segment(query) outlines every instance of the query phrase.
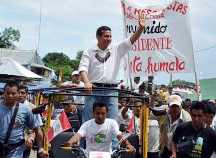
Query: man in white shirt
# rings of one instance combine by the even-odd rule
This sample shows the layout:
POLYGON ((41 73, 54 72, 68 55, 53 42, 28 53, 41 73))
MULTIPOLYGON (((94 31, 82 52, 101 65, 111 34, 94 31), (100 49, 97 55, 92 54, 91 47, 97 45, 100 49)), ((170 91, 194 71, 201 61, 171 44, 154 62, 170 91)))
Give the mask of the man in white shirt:
POLYGON ((181 123, 191 121, 191 117, 189 113, 182 108, 182 100, 180 96, 178 95, 170 95, 168 101, 169 110, 167 115, 163 118, 165 120, 161 121, 161 129, 160 127, 161 133, 161 140, 160 138, 161 149, 162 153, 161 158, 166 158, 170 156, 171 156, 172 144, 173 133, 175 132, 177 126, 181 123))
MULTIPOLYGON (((80 88, 84 87, 84 83, 81 81, 81 77, 78 70, 76 70, 72 72, 71 77, 71 81, 67 81, 61 84, 61 87, 70 88, 70 87, 73 88, 71 87, 76 88, 80 88)), ((82 96, 75 96, 74 97, 73 96, 75 103, 82 104, 84 104, 84 97, 82 96)), ((69 98, 70 100, 70 97, 69 98)))
POLYGON ((118 115, 117 120, 118 125, 119 125, 121 133, 122 132, 126 132, 127 129, 130 121, 132 117, 133 113, 132 115, 132 112, 128 106, 130 102, 130 101, 126 96, 121 98, 120 99, 120 103, 118 115))
POLYGON ((135 78, 134 76, 133 85, 133 89, 137 94, 139 91, 139 86, 141 85, 140 78, 141 77, 136 76, 135 78))
POLYGON ((71 77, 71 81, 67 81, 61 84, 61 87, 84 87, 84 83, 81 81, 80 77, 81 77, 78 71, 76 70, 72 72, 71 77))
MULTIPOLYGON (((87 91, 92 93, 92 87, 97 86, 95 87, 113 88, 117 88, 117 82, 116 80, 120 64, 120 60, 125 56, 132 47, 135 41, 139 38, 142 33, 144 29, 144 15, 140 13, 139 18, 139 26, 137 30, 130 38, 125 40, 121 42, 115 46, 110 46, 112 38, 111 28, 104 26, 99 27, 96 32, 96 37, 98 41, 97 45, 85 51, 82 56, 79 67, 79 71, 81 75, 81 77, 84 82, 84 86, 87 91)), ((100 95, 105 95, 105 96, 109 95, 113 96, 113 95, 117 96, 116 92, 109 90, 103 91, 93 91, 93 95, 99 95, 102 97, 85 97, 85 105, 83 113, 83 122, 87 121, 93 117, 92 112, 92 106, 95 101, 99 102, 103 102, 107 104, 109 110, 108 117, 111 118, 116 119, 118 114, 118 101, 117 97, 103 97, 100 95)))
POLYGON ((93 108, 94 119, 92 119, 84 123, 76 134, 69 140, 63 145, 66 146, 72 146, 80 141, 81 137, 85 137, 86 139, 86 147, 87 153, 88 155, 90 151, 96 151, 111 152, 111 148, 112 138, 113 135, 117 137, 118 140, 125 144, 127 149, 131 152, 135 152, 134 148, 127 140, 123 140, 123 137, 120 131, 119 132, 119 127, 116 121, 115 120, 106 118, 106 117, 108 110, 106 104, 102 103, 94 103, 93 108))

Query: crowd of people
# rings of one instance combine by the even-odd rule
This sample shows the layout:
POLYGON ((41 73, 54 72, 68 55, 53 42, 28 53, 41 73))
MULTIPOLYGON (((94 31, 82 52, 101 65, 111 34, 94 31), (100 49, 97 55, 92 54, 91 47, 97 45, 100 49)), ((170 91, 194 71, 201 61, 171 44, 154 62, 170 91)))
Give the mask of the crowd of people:
POLYGON ((32 110, 32 104, 28 102, 26 98, 28 94, 27 87, 23 86, 19 86, 16 82, 8 82, 4 87, 4 91, 3 96, 0 102, 0 118, 1 116, 0 125, 0 158, 19 158, 28 157, 29 150, 32 148, 34 141, 36 141, 38 146, 38 155, 43 158, 48 157, 48 153, 43 149, 43 133, 41 129, 42 124, 41 116, 33 114, 32 110))
MULTIPOLYGON (((216 145, 215 147, 216 137, 216 105, 215 100, 192 101, 187 97, 184 101, 179 94, 169 94, 168 90, 162 86, 158 93, 151 96, 151 100, 149 104, 150 111, 149 115, 148 150, 148 158, 173 158, 177 157, 206 158, 215 157, 216 145)), ((76 133, 72 138, 65 142, 64 146, 72 146, 77 143, 84 137, 86 140, 86 151, 111 151, 115 142, 112 136, 116 136, 117 140, 121 142, 124 135, 129 133, 138 135, 140 138, 140 109, 144 102, 137 99, 132 99, 128 96, 119 94, 118 109, 117 117, 113 119, 107 117, 108 109, 107 105, 103 102, 94 102, 93 107, 93 118, 86 122, 82 118, 83 105, 76 102, 72 97, 67 99, 62 105, 72 127, 68 131, 76 133)), ((2 118, 0 121, 1 125, 0 136, 1 148, 4 148, 4 153, 0 154, 7 154, 7 157, 28 157, 35 140, 38 146, 38 155, 41 157, 48 157, 48 153, 43 148, 43 132, 40 130, 43 125, 41 116, 38 114, 33 114, 32 109, 36 106, 27 100, 28 90, 26 86, 22 85, 18 85, 14 82, 10 82, 5 85, 4 92, 1 102, 0 109, 0 114, 2 118), (17 107, 18 111, 8 138, 6 139, 10 124, 17 107)), ((124 141, 129 152, 136 153, 140 156, 139 150, 132 146, 135 145, 126 139, 124 141)), ((146 91, 141 83, 139 89, 139 93, 146 91)))
MULTIPOLYGON (((61 88, 76 87, 84 87, 86 93, 91 95, 84 97, 68 97, 61 110, 65 112, 72 127, 69 131, 76 134, 68 140, 62 144, 66 147, 70 147, 78 143, 85 137, 83 145, 86 149, 88 157, 91 151, 98 151, 109 152, 116 147, 117 142, 121 142, 131 154, 138 158, 141 154, 140 149, 141 141, 139 141, 141 133, 140 126, 141 126, 140 117, 141 112, 139 107, 143 106, 143 102, 136 99, 131 99, 129 95, 122 95, 113 90, 118 87, 125 88, 121 81, 120 86, 116 80, 121 59, 128 53, 134 43, 140 36, 144 29, 144 15, 140 14, 138 28, 132 36, 116 45, 110 46, 112 39, 111 28, 104 26, 99 27, 96 32, 96 36, 98 43, 92 48, 88 49, 83 53, 78 71, 72 73, 72 80, 61 84, 61 88), (127 133, 132 133, 138 136, 138 141, 135 143, 124 137, 127 133), (102 89, 98 92, 95 87, 102 89)), ((133 91, 143 95, 147 95, 150 99, 148 105, 150 110, 148 124, 148 158, 208 158, 213 157, 216 150, 216 117, 215 119, 216 108, 215 101, 211 100, 193 102, 189 99, 183 100, 179 94, 173 94, 170 88, 163 86, 153 92, 149 91, 151 82, 147 85, 144 83, 138 85, 140 79, 136 77, 134 81, 134 87, 133 91)), ((28 157, 35 140, 38 147, 38 156, 44 158, 49 156, 48 152, 43 149, 43 139, 44 135, 41 129, 42 124, 41 115, 37 114, 33 114, 32 109, 35 106, 27 100, 28 88, 22 85, 18 85, 14 82, 5 84, 3 96, 0 103, 0 158, 4 157, 11 158, 19 158, 28 157)))

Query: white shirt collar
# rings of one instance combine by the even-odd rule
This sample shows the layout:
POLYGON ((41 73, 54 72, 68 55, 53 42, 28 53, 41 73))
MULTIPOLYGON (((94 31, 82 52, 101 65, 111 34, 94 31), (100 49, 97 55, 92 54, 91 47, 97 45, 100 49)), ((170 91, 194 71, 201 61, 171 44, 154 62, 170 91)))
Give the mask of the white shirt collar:
POLYGON ((174 125, 178 123, 179 121, 183 121, 183 114, 181 113, 183 113, 181 109, 180 117, 172 123, 171 124, 171 120, 172 120, 170 115, 168 115, 170 123, 170 125, 174 125))
POLYGON ((100 49, 97 44, 91 49, 94 49, 92 50, 96 52, 103 51, 109 51, 111 49, 111 45, 110 45, 104 50, 100 49))

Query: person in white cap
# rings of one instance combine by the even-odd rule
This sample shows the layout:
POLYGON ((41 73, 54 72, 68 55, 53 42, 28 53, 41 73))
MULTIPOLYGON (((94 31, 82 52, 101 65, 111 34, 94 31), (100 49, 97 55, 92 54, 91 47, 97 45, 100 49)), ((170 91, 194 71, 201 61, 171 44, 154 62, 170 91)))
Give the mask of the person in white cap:
MULTIPOLYGON (((84 83, 81 81, 81 77, 79 73, 80 72, 76 70, 72 72, 71 77, 71 81, 67 81, 61 84, 61 87, 72 88, 80 88, 84 87, 84 83)), ((74 98, 75 102, 79 104, 83 104, 84 106, 84 97, 82 96, 74 96, 74 98)), ((67 98, 70 99, 70 98, 71 97, 67 98)))
POLYGON ((172 140, 173 134, 176 128, 179 124, 184 122, 191 121, 191 117, 189 113, 182 108, 182 100, 180 96, 175 94, 168 97, 168 105, 169 109, 164 121, 161 124, 161 143, 160 141, 161 147, 161 152, 162 150, 161 158, 166 158, 171 156, 172 146, 172 140))
POLYGON ((71 81, 67 81, 61 84, 61 87, 84 87, 84 83, 81 81, 81 77, 80 76, 79 71, 76 70, 72 72, 71 77, 71 81))

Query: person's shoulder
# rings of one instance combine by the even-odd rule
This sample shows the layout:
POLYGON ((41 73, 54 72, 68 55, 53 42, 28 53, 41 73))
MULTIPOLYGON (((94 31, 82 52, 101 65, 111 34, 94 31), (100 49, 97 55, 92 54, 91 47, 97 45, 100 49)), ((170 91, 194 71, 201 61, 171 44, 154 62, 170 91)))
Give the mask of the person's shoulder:
POLYGON ((117 121, 113 119, 109 118, 106 118, 105 123, 113 124, 117 123, 117 121))
POLYGON ((31 109, 27 104, 23 103, 19 103, 19 111, 26 112, 31 112, 31 109))
POLYGON ((26 103, 19 103, 19 108, 22 109, 29 109, 26 103))
POLYGON ((97 44, 96 44, 94 45, 93 45, 90 47, 86 49, 85 49, 83 53, 86 53, 84 54, 88 53, 95 52, 93 51, 98 50, 97 44))
POLYGON ((95 119, 94 121, 94 119, 91 119, 83 123, 83 125, 89 125, 94 124, 95 119))
POLYGON ((204 132, 211 138, 216 138, 216 131, 209 127, 210 128, 205 128, 204 132))
POLYGON ((191 117, 190 113, 183 109, 181 110, 182 114, 182 119, 184 122, 189 121, 191 121, 191 117))
POLYGON ((23 103, 27 108, 29 108, 31 110, 36 107, 35 105, 27 100, 23 103))
POLYGON ((3 104, 3 100, 0 100, 0 109, 4 109, 5 105, 3 104))
POLYGON ((80 81, 79 83, 79 87, 84 87, 84 82, 80 81))
POLYGON ((186 121, 188 122, 183 122, 178 125, 177 127, 179 128, 186 129, 192 127, 192 122, 190 121, 186 121))

